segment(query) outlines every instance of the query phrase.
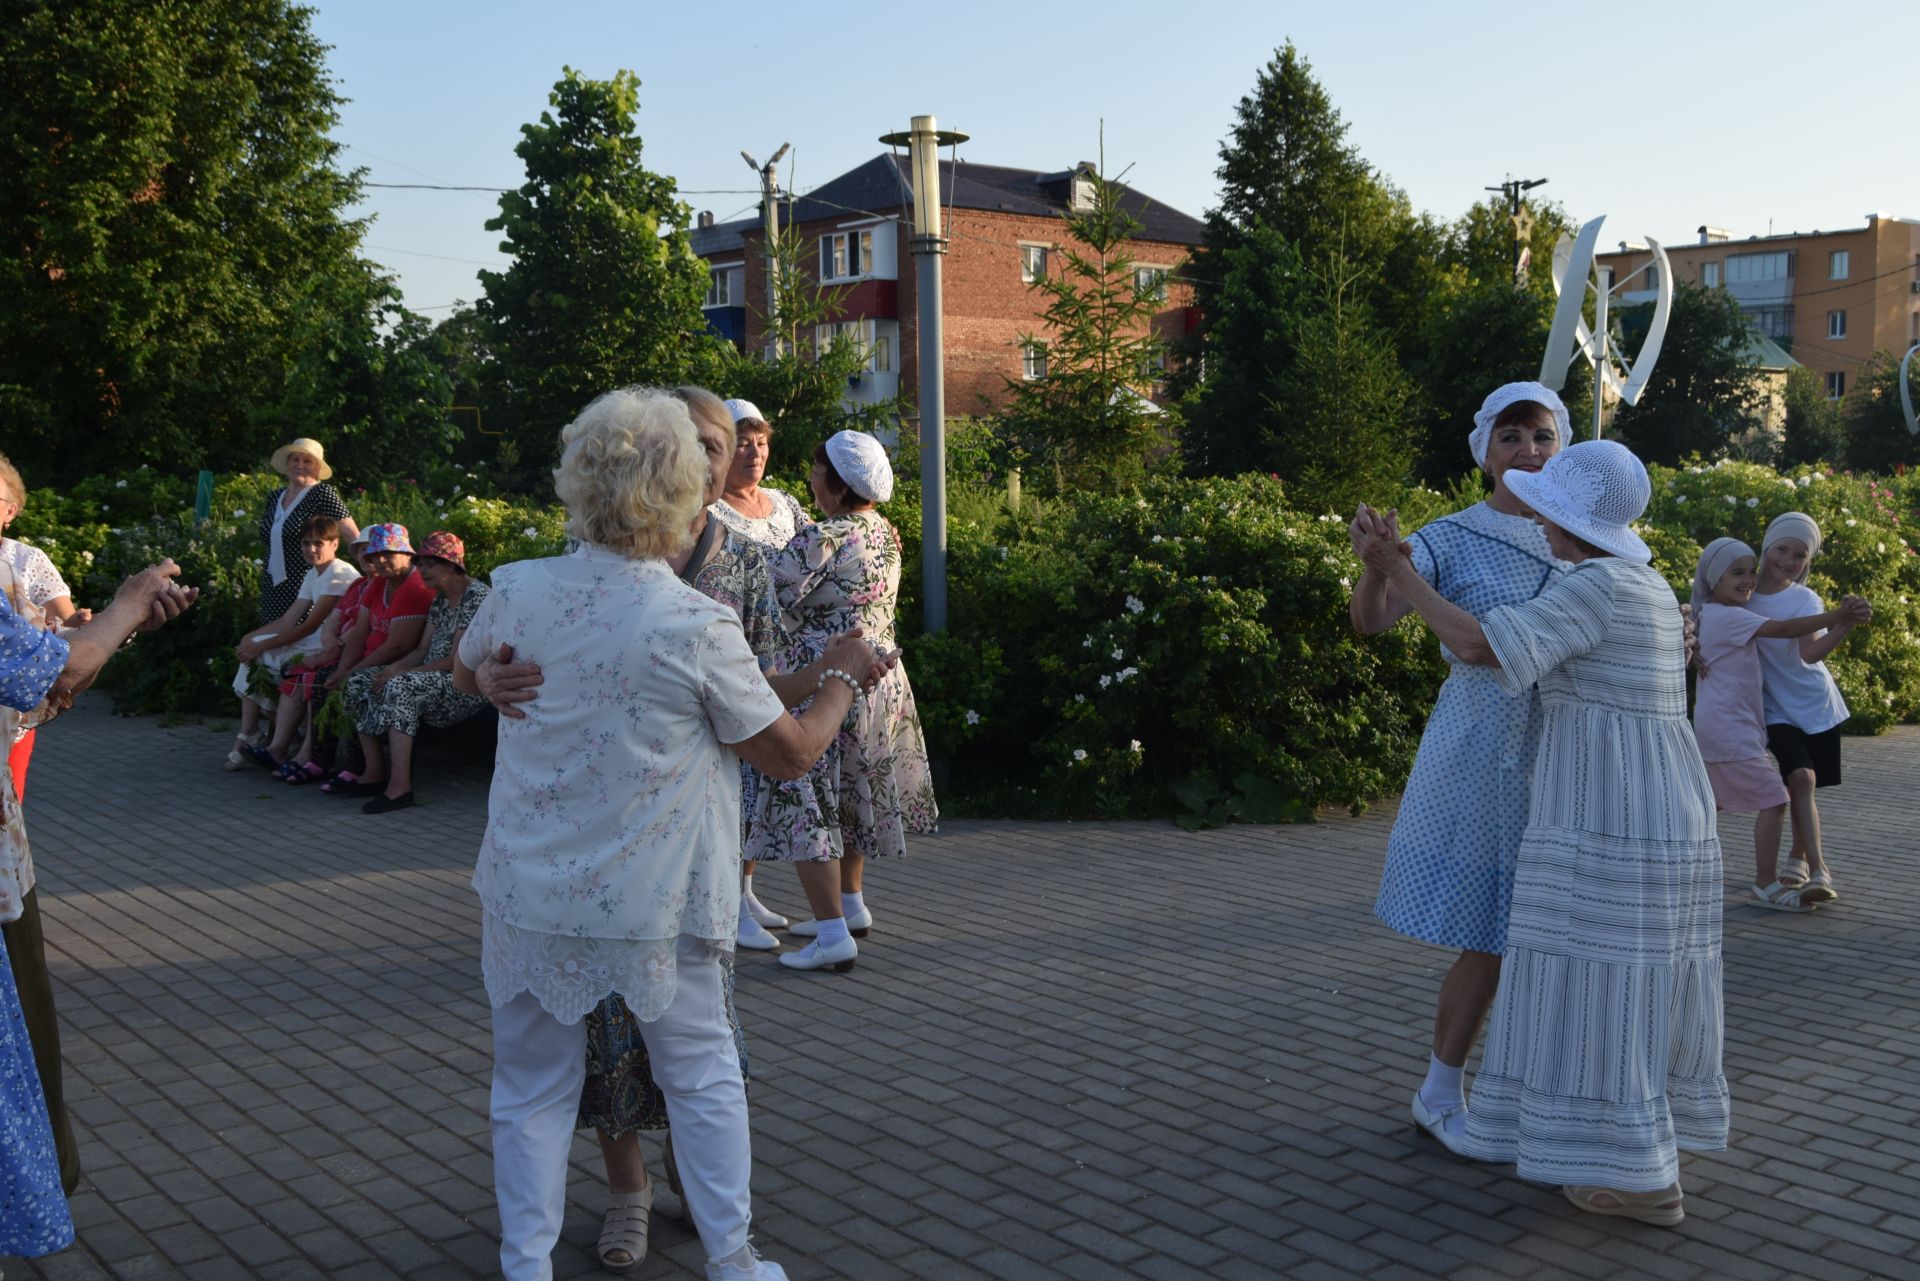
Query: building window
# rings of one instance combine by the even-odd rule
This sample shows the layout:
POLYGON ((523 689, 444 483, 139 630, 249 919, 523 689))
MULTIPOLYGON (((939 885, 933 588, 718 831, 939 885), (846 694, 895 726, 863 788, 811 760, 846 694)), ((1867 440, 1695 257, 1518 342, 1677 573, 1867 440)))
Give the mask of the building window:
POLYGON ((1827 318, 1827 335, 1829 339, 1844 339, 1847 334, 1847 312, 1843 310, 1828 311, 1827 318))
POLYGON ((891 339, 877 334, 877 325, 871 320, 854 320, 815 325, 813 338, 815 358, 825 355, 830 349, 843 343, 850 343, 864 353, 866 367, 870 372, 883 373, 892 371, 891 339))
POLYGON ((1041 245, 1023 244, 1019 246, 1021 266, 1021 279, 1023 283, 1031 283, 1045 279, 1047 272, 1048 247, 1041 245))
POLYGON ((872 260, 872 232, 868 230, 827 234, 821 235, 819 269, 821 281, 858 278, 870 267, 872 260))
POLYGON ((1766 252, 1729 255, 1726 261, 1726 278, 1729 283, 1748 283, 1784 279, 1793 277, 1792 253, 1786 251, 1766 252))
POLYGON ((1792 309, 1788 307, 1775 307, 1756 310, 1748 313, 1749 317, 1762 334, 1774 340, 1792 340, 1792 309))
POLYGON ((1829 255, 1829 279, 1840 280, 1847 279, 1849 275, 1850 261, 1850 251, 1831 251, 1829 255))
POLYGON ((1134 270, 1134 283, 1137 294, 1144 298, 1149 298, 1156 301, 1164 301, 1166 297, 1166 285, 1167 269, 1162 267, 1142 266, 1134 270))
POLYGON ((868 365, 869 370, 875 373, 887 373, 892 371, 891 346, 890 338, 882 335, 873 339, 868 365))
POLYGON ((1644 289, 1657 291, 1659 287, 1659 269, 1655 266, 1649 265, 1645 271, 1645 280, 1644 289))
POLYGON ((1028 380, 1036 380, 1046 377, 1047 371, 1046 344, 1035 342, 1029 342, 1023 346, 1022 361, 1023 377, 1028 380))
POLYGON ((1076 212, 1090 212, 1094 206, 1094 183, 1089 177, 1077 174, 1071 181, 1070 192, 1071 209, 1076 212))
POLYGON ((1701 286, 1707 289, 1718 288, 1721 284, 1721 265, 1717 262, 1702 263, 1701 270, 1701 286))
POLYGON ((711 271, 709 289, 704 306, 710 308, 732 306, 731 289, 732 271, 726 268, 716 268, 711 271))
POLYGON ((1829 399, 1837 400, 1843 397, 1845 393, 1845 374, 1841 371, 1833 371, 1826 374, 1826 386, 1829 399))

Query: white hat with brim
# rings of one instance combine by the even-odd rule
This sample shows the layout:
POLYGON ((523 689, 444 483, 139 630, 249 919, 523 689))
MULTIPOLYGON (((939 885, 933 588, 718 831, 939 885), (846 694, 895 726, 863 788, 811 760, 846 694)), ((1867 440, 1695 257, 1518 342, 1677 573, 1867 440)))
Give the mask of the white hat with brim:
POLYGON ((1652 494, 1644 465, 1623 445, 1609 440, 1579 442, 1552 456, 1538 473, 1511 471, 1505 475, 1508 488, 1518 500, 1567 533, 1622 560, 1647 565, 1653 557, 1650 548, 1630 526, 1644 512, 1652 494))
POLYGON ((318 478, 323 481, 332 478, 333 470, 325 461, 324 448, 319 442, 311 438, 297 438, 274 451, 269 462, 272 469, 284 475, 288 474, 288 456, 298 452, 314 458, 319 465, 318 478))

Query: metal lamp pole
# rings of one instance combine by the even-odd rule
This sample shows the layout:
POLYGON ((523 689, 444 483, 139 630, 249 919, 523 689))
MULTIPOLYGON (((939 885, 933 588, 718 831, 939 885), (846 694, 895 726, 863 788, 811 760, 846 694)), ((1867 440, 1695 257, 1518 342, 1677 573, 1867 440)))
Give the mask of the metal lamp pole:
POLYGON ((938 130, 934 115, 913 116, 910 131, 885 134, 878 140, 890 146, 908 145, 914 197, 913 226, 910 249, 917 261, 919 398, 922 498, 923 628, 930 633, 944 631, 947 621, 946 528, 942 261, 948 246, 941 224, 938 147, 967 141, 967 134, 938 130))

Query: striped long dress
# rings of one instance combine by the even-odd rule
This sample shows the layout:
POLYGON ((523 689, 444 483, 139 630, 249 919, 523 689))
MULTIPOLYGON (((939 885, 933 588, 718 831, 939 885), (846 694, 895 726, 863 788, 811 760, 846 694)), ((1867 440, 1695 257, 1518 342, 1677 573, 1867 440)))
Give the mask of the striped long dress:
POLYGON ((1686 713, 1682 624, 1673 592, 1656 571, 1606 556, 1583 563, 1532 602, 1494 609, 1482 623, 1506 685, 1517 691, 1538 681, 1544 716, 1533 779, 1530 817, 1518 854, 1506 952, 1482 1065, 1471 1094, 1465 1148, 1479 1159, 1516 1161, 1521 1178, 1649 1192, 1678 1179, 1678 1150, 1723 1150, 1728 1135, 1729 1095, 1722 1069, 1721 858, 1712 793, 1686 713))

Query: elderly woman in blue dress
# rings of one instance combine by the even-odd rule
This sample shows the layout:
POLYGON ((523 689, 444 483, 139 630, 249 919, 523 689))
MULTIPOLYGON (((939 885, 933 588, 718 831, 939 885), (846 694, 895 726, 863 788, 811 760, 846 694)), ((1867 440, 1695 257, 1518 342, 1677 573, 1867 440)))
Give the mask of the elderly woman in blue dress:
MULTIPOLYGON (((1615 441, 1588 441, 1557 453, 1538 474, 1510 476, 1509 487, 1540 518, 1553 555, 1572 567, 1535 598, 1474 615, 1446 599, 1407 556, 1392 519, 1361 509, 1355 542, 1371 572, 1386 578, 1460 661, 1484 669, 1515 697, 1538 684, 1542 709, 1526 825, 1515 860, 1506 947, 1485 1052, 1457 1150, 1478 1159, 1516 1162, 1521 1178, 1557 1184, 1580 1209, 1672 1227, 1684 1219, 1677 1153, 1726 1147, 1730 1105, 1722 1065, 1721 911, 1722 869, 1713 795, 1688 716, 1685 680, 1688 643, 1676 599, 1631 525, 1645 510, 1651 487, 1640 461, 1615 441)), ((1482 760, 1467 762, 1453 782, 1462 793, 1491 790, 1482 760)))
MULTIPOLYGON (((1460 952, 1440 987, 1426 1078, 1412 1100, 1415 1121, 1449 1147, 1456 1146, 1466 1123, 1462 1070, 1494 998, 1505 945, 1515 856, 1526 821, 1528 786, 1540 724, 1539 700, 1533 688, 1505 689, 1493 672, 1465 661, 1442 645, 1449 672, 1425 731, 1389 843, 1375 914, 1397 932, 1460 952), (1467 777, 1480 777, 1485 785, 1462 788, 1467 777)), ((1411 569, 1447 599, 1474 616, 1535 598, 1563 573, 1543 532, 1509 483, 1512 476, 1536 474, 1567 441, 1569 417, 1558 395, 1539 383, 1517 382, 1493 391, 1476 415, 1469 443, 1474 460, 1490 476, 1494 491, 1484 502, 1427 524, 1410 538, 1411 569)), ((1355 587, 1351 607, 1352 624, 1365 635, 1383 631, 1410 611, 1406 595, 1370 566, 1355 587)), ((1364 507, 1351 528, 1356 551, 1372 526, 1364 507)))

